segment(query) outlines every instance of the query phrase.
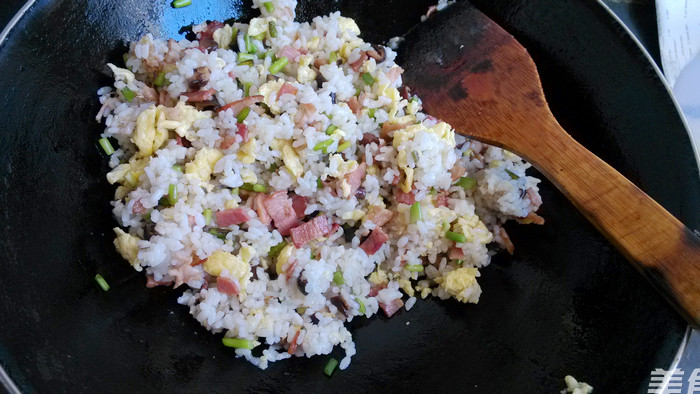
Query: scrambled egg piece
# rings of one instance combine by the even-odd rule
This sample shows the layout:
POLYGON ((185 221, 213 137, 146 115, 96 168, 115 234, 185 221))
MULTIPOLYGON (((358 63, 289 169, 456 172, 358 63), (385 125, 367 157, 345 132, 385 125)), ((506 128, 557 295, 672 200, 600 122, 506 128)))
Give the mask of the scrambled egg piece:
POLYGON ((360 35, 360 30, 358 26, 355 21, 351 18, 344 17, 340 16, 342 17, 338 17, 338 24, 339 30, 345 33, 353 33, 356 35, 360 35))
POLYGON ((244 164, 251 164, 255 161, 256 155, 255 151, 257 146, 256 139, 250 139, 249 141, 241 146, 237 155, 238 159, 244 164))
POLYGON ((233 35, 233 29, 231 25, 225 24, 223 27, 218 29, 214 32, 212 37, 217 44, 219 48, 228 49, 230 45, 234 38, 233 35))
POLYGON ((388 283, 388 277, 386 272, 379 268, 377 268, 376 271, 372 272, 369 277, 368 280, 371 284, 375 285, 375 286, 383 284, 388 283))
POLYGON ((291 141, 287 140, 282 142, 281 149, 281 154, 284 164, 287 169, 295 178, 299 178, 303 173, 303 167, 301 163, 300 159, 296 151, 293 147, 291 141))
POLYGON ((139 182, 139 178, 144 172, 144 168, 149 164, 150 158, 146 157, 141 159, 135 156, 130 159, 128 163, 123 163, 119 165, 107 174, 107 179, 110 184, 113 184, 118 182, 127 187, 127 189, 132 189, 137 187, 139 182))
POLYGON ((253 184, 257 183, 258 178, 256 174, 251 170, 247 168, 243 168, 241 171, 241 178, 244 183, 248 183, 253 184))
POLYGON ((308 41, 306 47, 310 50, 316 50, 320 41, 320 37, 316 36, 314 36, 308 41))
POLYGON ((129 262, 136 271, 142 271, 142 268, 139 264, 137 257, 139 249, 138 244, 139 238, 124 232, 121 228, 115 227, 113 229, 116 235, 114 242, 115 247, 122 257, 129 262))
POLYGON ((242 259, 244 263, 249 264, 252 259, 256 254, 256 250, 253 247, 249 246, 243 246, 240 251, 239 254, 240 258, 242 259))
POLYGON ((346 179, 343 178, 345 175, 354 171, 358 168, 358 164, 356 160, 351 160, 345 161, 341 155, 337 153, 330 156, 329 161, 329 176, 341 179, 340 186, 343 193, 343 197, 346 198, 350 196, 351 192, 351 188, 346 179))
POLYGON ((277 103, 277 97, 276 93, 278 92, 285 82, 283 79, 279 79, 276 81, 270 81, 265 83, 260 86, 258 90, 260 95, 264 96, 263 101, 270 109, 273 114, 278 115, 281 113, 281 109, 277 103), (275 93, 274 101, 270 100, 273 93, 275 93))
POLYGON ((409 166, 407 159, 407 154, 413 154, 413 151, 407 151, 406 147, 398 148, 403 144, 408 142, 414 140, 419 133, 430 133, 434 134, 439 138, 446 141, 451 147, 455 147, 455 137, 454 132, 447 123, 441 122, 430 128, 427 128, 420 123, 408 126, 405 128, 394 131, 393 146, 398 150, 397 159, 397 164, 405 172, 405 180, 401 185, 402 191, 406 193, 410 192, 413 182, 415 162, 413 166, 409 166))
POLYGON ((342 217, 343 220, 358 220, 362 219, 365 215, 365 213, 361 210, 351 210, 353 211, 349 211, 343 212, 342 217))
POLYGON ((135 79, 135 76, 130 70, 117 67, 114 64, 108 63, 108 67, 110 68, 114 75, 116 79, 120 79, 124 81, 128 85, 132 85, 135 79))
POLYGON ((168 138, 168 134, 166 129, 156 127, 158 119, 165 116, 162 108, 152 107, 142 112, 136 119, 136 125, 132 135, 131 140, 138 148, 138 155, 142 157, 151 156, 168 138))
POLYGON ((445 291, 459 301, 465 303, 478 303, 479 298, 481 293, 481 289, 475 278, 480 276, 478 269, 474 268, 463 267, 455 270, 451 271, 444 276, 435 279, 435 282, 439 284, 445 291))
POLYGON ((284 265, 288 262, 294 249, 295 249, 294 245, 288 244, 281 250, 277 257, 276 262, 275 268, 278 275, 282 273, 284 265))
POLYGON ((400 288, 410 297, 413 297, 415 293, 414 289, 411 285, 410 281, 406 279, 398 279, 398 283, 400 288))
POLYGON ((227 270, 231 279, 237 279, 240 285, 241 294, 243 294, 247 286, 249 279, 252 277, 251 268, 249 264, 243 261, 241 257, 232 254, 219 249, 210 255, 204 263, 203 268, 205 272, 213 276, 220 276, 223 270, 227 270))
POLYGON ((180 137, 184 137, 189 140, 193 140, 197 137, 192 129, 194 122, 200 119, 207 119, 212 117, 212 111, 198 111, 195 107, 187 105, 183 101, 179 101, 174 108, 166 108, 162 106, 159 106, 167 116, 159 117, 157 127, 169 130, 174 130, 180 137))
POLYGON ((217 161, 223 157, 223 153, 217 149, 204 147, 196 153, 194 160, 186 164, 186 174, 191 174, 203 181, 208 182, 211 178, 211 174, 217 161))
POLYGON ((458 218, 457 222, 454 226, 454 230, 465 235, 467 242, 471 242, 476 241, 483 244, 487 244, 493 241, 493 237, 484 224, 477 215, 471 215, 458 218))
POLYGON ((299 66, 297 72, 297 81, 301 83, 307 83, 311 82, 315 80, 317 75, 316 73, 310 66, 313 60, 313 55, 302 55, 299 59, 299 66))
POLYGON ((269 27, 269 22, 275 21, 275 17, 258 17, 250 19, 249 27, 247 33, 251 36, 256 36, 260 34, 268 31, 269 27))
POLYGON ((234 200, 227 200, 224 205, 225 209, 233 209, 237 207, 238 207, 238 203, 234 200))

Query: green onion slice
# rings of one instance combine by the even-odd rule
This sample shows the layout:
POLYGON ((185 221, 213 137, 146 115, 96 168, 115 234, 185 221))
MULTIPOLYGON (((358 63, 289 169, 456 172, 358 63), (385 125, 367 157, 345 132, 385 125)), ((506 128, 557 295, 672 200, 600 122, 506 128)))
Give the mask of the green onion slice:
POLYGON ((245 349, 253 349, 255 346, 255 342, 243 339, 237 338, 222 338, 222 342, 224 346, 229 347, 245 349))
POLYGON ((287 246, 287 242, 282 242, 270 248, 268 252, 268 257, 271 258, 276 258, 284 247, 287 246))
POLYGON ((274 21, 270 21, 268 25, 268 29, 272 38, 276 38, 278 35, 278 33, 275 22, 274 21))
POLYGON ((344 280, 342 273, 343 272, 337 271, 336 271, 333 276, 333 282, 337 285, 342 285, 345 283, 344 280))
POLYGON ((203 211, 203 215, 205 220, 205 225, 209 225, 211 223, 212 215, 212 210, 208 208, 203 211))
POLYGON ((450 231, 445 232, 445 237, 450 240, 455 242, 460 243, 466 242, 466 236, 463 234, 450 231))
POLYGON ((415 272, 423 272, 424 270, 424 269, 423 265, 419 264, 414 264, 416 265, 406 265, 405 267, 408 271, 415 272))
POLYGON ((238 114, 236 118, 238 123, 243 123, 243 122, 248 116, 251 110, 250 107, 244 107, 238 114))
POLYGON ((240 52, 237 56, 237 61, 239 64, 244 62, 247 61, 251 61, 257 57, 253 54, 240 52))
POLYGON ((326 149, 335 141, 332 139, 327 139, 316 144, 313 149, 314 151, 318 151, 326 149))
POLYGON ((371 74, 367 72, 366 72, 361 75, 361 77, 362 79, 366 85, 373 85, 375 81, 371 74))
POLYGON ((330 124, 332 125, 329 125, 325 132, 327 135, 331 135, 337 128, 337 126, 330 124))
POLYGON ((415 202, 410 208, 410 221, 411 223, 415 223, 421 220, 422 220, 422 211, 421 206, 419 202, 415 202))
POLYGON ((505 169, 505 172, 509 175, 511 179, 516 180, 520 178, 518 175, 507 169, 505 169))
POLYGON ((345 142, 339 145, 337 151, 337 152, 341 152, 348 148, 352 145, 350 141, 345 141, 345 142))
POLYGON ((102 138, 98 141, 100 145, 106 154, 109 155, 113 154, 115 151, 111 143, 108 138, 104 137, 106 138, 102 138))
POLYGON ((248 33, 244 34, 245 51, 250 54, 253 54, 257 52, 257 48, 252 42, 252 40, 248 33))
POLYGON ((338 56, 337 51, 332 51, 329 55, 329 63, 333 63, 337 62, 338 58, 338 56))
POLYGON ((172 3, 172 7, 175 8, 180 8, 185 7, 191 5, 192 1, 190 0, 174 0, 172 3))
POLYGON ((177 190, 177 186, 174 184, 170 184, 168 189, 168 193, 167 200, 168 202, 171 206, 176 204, 178 200, 177 190))
POLYGON ((121 92, 124 97, 128 102, 132 102, 135 97, 136 97, 136 93, 126 86, 121 90, 121 92))
POLYGON ((338 361, 334 358, 331 358, 328 362, 324 368, 324 374, 325 374, 329 377, 332 375, 338 365, 338 361))
POLYGON ((468 177, 461 177, 455 184, 456 186, 460 186, 466 190, 473 190, 476 185, 477 181, 473 179, 468 177))
POLYGON ((161 71, 156 77, 153 82, 155 86, 163 86, 165 83, 165 75, 166 75, 165 71, 161 71))
POLYGON ((94 280, 95 278, 95 280, 103 291, 108 291, 110 288, 109 284, 106 281, 101 274, 96 274, 94 280))
POLYGON ((365 305, 360 298, 355 298, 355 300, 359 305, 359 312, 363 314, 365 314, 366 313, 366 309, 365 305))
POLYGON ((265 186, 261 184, 258 184, 244 183, 240 188, 247 191, 251 191, 261 193, 265 193, 267 190, 265 186))
POLYGON ((286 57, 281 57, 275 61, 271 64, 269 70, 270 74, 275 74, 282 70, 289 62, 289 59, 286 57))

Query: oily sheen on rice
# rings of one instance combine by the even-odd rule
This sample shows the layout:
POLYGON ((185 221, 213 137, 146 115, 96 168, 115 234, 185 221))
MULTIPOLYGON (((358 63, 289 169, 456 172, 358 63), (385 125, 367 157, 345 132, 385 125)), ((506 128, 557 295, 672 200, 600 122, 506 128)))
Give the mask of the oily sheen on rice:
POLYGON ((402 87, 401 68, 394 63, 395 54, 390 48, 362 42, 356 22, 337 13, 314 18, 311 23, 294 22, 295 0, 253 1, 262 15, 245 24, 202 23, 193 28, 198 40, 160 40, 149 34, 131 44, 123 67, 109 64, 115 84, 97 91, 102 107, 97 117, 105 123, 103 136, 119 144, 109 159, 108 181, 117 186, 112 204, 119 227, 115 228, 117 250, 137 271, 145 271, 148 286, 187 286, 179 300, 202 325, 213 332, 241 340, 234 353, 262 368, 279 359, 330 353, 336 345, 346 352, 339 368, 346 368, 356 351, 345 322, 374 315, 381 309, 387 317, 429 296, 475 304, 480 299, 479 270, 488 265, 495 246, 512 251, 513 246, 501 224, 508 220, 541 224, 544 220, 535 213, 541 203, 535 178, 524 174, 529 165, 512 153, 455 135, 450 126, 422 112, 420 100, 402 87))

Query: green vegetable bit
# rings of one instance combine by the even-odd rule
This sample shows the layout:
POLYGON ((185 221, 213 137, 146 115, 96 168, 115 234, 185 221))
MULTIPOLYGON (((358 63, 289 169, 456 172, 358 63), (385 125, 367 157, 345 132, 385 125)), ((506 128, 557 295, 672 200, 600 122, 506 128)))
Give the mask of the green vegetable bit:
POLYGON ((456 186, 460 186, 466 190, 473 190, 476 185, 477 181, 473 179, 468 177, 461 177, 455 184, 456 186))
POLYGON ((351 147, 351 145, 352 145, 350 141, 346 141, 344 142, 338 146, 337 152, 341 152, 351 147))
POLYGON ((252 350, 255 346, 255 342, 247 340, 238 338, 222 338, 222 342, 224 346, 229 347, 252 350))
POLYGON ((329 378, 332 375, 338 365, 338 361, 334 358, 331 358, 328 362, 324 368, 324 374, 326 374, 329 378))
POLYGON ((273 3, 269 1, 265 2, 263 2, 263 6, 264 6, 268 13, 273 13, 275 9, 273 3))
POLYGON ((253 54, 257 52, 257 47, 252 43, 252 39, 247 33, 244 35, 245 51, 250 54, 253 54))
POLYGON ((355 298, 355 300, 359 305, 359 312, 363 314, 365 314, 366 313, 366 309, 365 305, 360 298, 355 298))
MULTIPOLYGON (((278 33, 275 22, 274 21, 270 21, 268 25, 268 30, 272 38, 276 38, 278 35, 278 33)), ((267 4, 269 3, 264 3, 267 4)))
POLYGON ((173 170, 175 170, 175 171, 180 173, 184 172, 182 170, 182 165, 173 165, 173 170))
POLYGON ((287 246, 287 242, 282 242, 270 248, 268 252, 268 257, 271 258, 276 258, 284 247, 287 246))
POLYGON ((250 107, 244 107, 238 114, 236 118, 238 123, 243 123, 243 122, 248 116, 251 110, 250 107))
POLYGON ((411 223, 415 223, 421 220, 422 220, 422 211, 421 206, 419 202, 415 202, 410 208, 410 221, 411 223))
POLYGON ((263 41, 265 38, 265 32, 258 34, 254 36, 251 36, 251 38, 252 38, 259 41, 263 41))
POLYGON ((252 86, 252 82, 245 82, 244 85, 244 89, 245 97, 249 97, 250 95, 250 90, 252 86))
POLYGON ((277 171, 278 168, 279 170, 279 165, 276 163, 274 163, 270 166, 269 171, 273 172, 277 171))
POLYGON ((445 237, 450 240, 455 242, 460 243, 466 242, 466 236, 463 234, 450 231, 445 232, 445 237))
POLYGON ((336 271, 333 276, 333 282, 337 285, 342 285, 345 283, 344 280, 342 273, 340 271, 336 271))
POLYGON ((429 193, 429 195, 434 196, 438 195, 437 194, 437 189, 436 189, 433 187, 432 187, 429 193))
POLYGON ((333 139, 327 139, 316 144, 313 149, 314 151, 318 151, 327 149, 334 141, 333 139))
POLYGON ((405 267, 408 271, 415 272, 423 272, 424 270, 424 269, 423 265, 419 264, 414 264, 416 265, 406 265, 405 267))
POLYGON ((106 281, 100 274, 96 274, 94 280, 95 278, 95 280, 103 291, 107 292, 110 288, 109 284, 106 281))
POLYGON ((329 55, 329 63, 333 63, 337 62, 338 58, 338 56, 337 51, 332 51, 329 55))
POLYGON ((265 186, 261 184, 256 184, 244 183, 240 188, 247 191, 251 191, 261 193, 265 193, 267 190, 265 186))
POLYGON ((237 56, 237 63, 240 64, 246 61, 251 61, 257 57, 253 54, 240 52, 237 56))
POLYGON ((159 73, 154 80, 153 84, 156 86, 160 86, 159 87, 164 85, 166 80, 165 75, 166 75, 165 71, 163 71, 159 73))
POLYGON ((98 140, 99 143, 102 148, 107 155, 112 155, 115 151, 111 143, 108 138, 105 137, 98 140))
POLYGON ((505 169, 506 173, 510 176, 511 179, 515 180, 519 179, 519 176, 511 171, 507 169, 505 169))
POLYGON ((247 60, 249 61, 244 61, 240 63, 239 64, 239 65, 243 65, 247 66, 252 67, 254 64, 252 60, 247 60))
POLYGON ((337 128, 337 126, 330 124, 332 125, 329 125, 325 132, 328 135, 332 135, 333 133, 337 128))
POLYGON ((323 183, 321 179, 317 179, 317 187, 318 189, 322 189, 324 187, 323 183))
POLYGON ((124 97, 128 102, 132 102, 135 97, 136 97, 136 93, 134 92, 129 88, 125 86, 121 91, 121 92, 124 97))
POLYGON ((376 108, 371 108, 369 109, 368 110, 368 116, 373 119, 375 118, 375 116, 376 108))
POLYGON ((366 85, 373 85, 375 81, 371 74, 367 72, 366 72, 361 75, 361 77, 362 79, 366 85))
POLYGON ((205 219, 205 225, 207 225, 207 226, 211 223, 212 215, 212 210, 208 208, 203 211, 204 221, 205 219))
POLYGON ((270 74, 275 74, 282 70, 289 62, 289 59, 286 57, 281 57, 275 61, 271 64, 269 70, 270 74))
POLYGON ((460 259, 461 260, 456 260, 455 262, 456 264, 461 266, 462 265, 464 261, 460 259))
POLYGON ((174 184, 170 184, 168 189, 168 193, 167 200, 168 202, 171 206, 176 204, 178 200, 177 190, 177 186, 174 184))
POLYGON ((172 3, 172 7, 175 8, 180 8, 185 7, 191 5, 192 1, 190 0, 174 0, 172 3))
POLYGON ((230 231, 226 230, 215 228, 209 228, 208 233, 222 240, 226 240, 226 236, 229 232, 230 231))

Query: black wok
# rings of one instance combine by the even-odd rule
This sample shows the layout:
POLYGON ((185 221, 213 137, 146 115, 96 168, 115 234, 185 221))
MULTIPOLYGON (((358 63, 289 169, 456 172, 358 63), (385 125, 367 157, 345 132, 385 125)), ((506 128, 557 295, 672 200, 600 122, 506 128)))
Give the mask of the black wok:
MULTIPOLYGON (((201 328, 176 301, 181 290, 146 289, 144 277, 134 274, 113 249, 109 200, 114 192, 104 178, 108 166, 95 145, 101 127, 93 118, 99 107, 95 91, 110 82, 105 63, 119 60, 126 42, 150 31, 160 37, 181 37, 187 25, 207 19, 244 19, 254 16, 241 1, 193 0, 193 6, 174 10, 164 1, 112 0, 37 0, 11 31, 0 47, 0 94, 3 128, 0 133, 0 200, 2 219, 0 238, 0 362, 19 389, 39 392, 248 391, 386 391, 555 392, 563 388, 563 377, 569 373, 595 386, 597 392, 646 392, 651 369, 668 367, 686 330, 685 323, 602 236, 545 180, 542 187, 544 226, 507 226, 516 247, 515 256, 497 255, 480 280, 484 293, 479 305, 465 305, 452 301, 420 300, 411 312, 402 311, 390 319, 380 316, 351 322, 358 351, 350 367, 328 379, 321 371, 328 357, 280 361, 264 372, 239 359, 214 336, 201 328), (110 281, 113 289, 103 293, 92 279, 98 271, 110 281)), ((612 16, 596 1, 552 0, 533 1, 477 0, 472 2, 516 36, 536 59, 549 103, 563 127, 588 148, 632 180, 690 228, 700 228, 698 169, 683 121, 653 66, 612 16)), ((365 1, 304 1, 297 13, 302 20, 338 9, 358 22, 367 40, 381 42, 406 32, 424 14, 432 1, 413 0, 365 1)), ((6 15, 19 1, 4 1, 0 9, 6 15)))

